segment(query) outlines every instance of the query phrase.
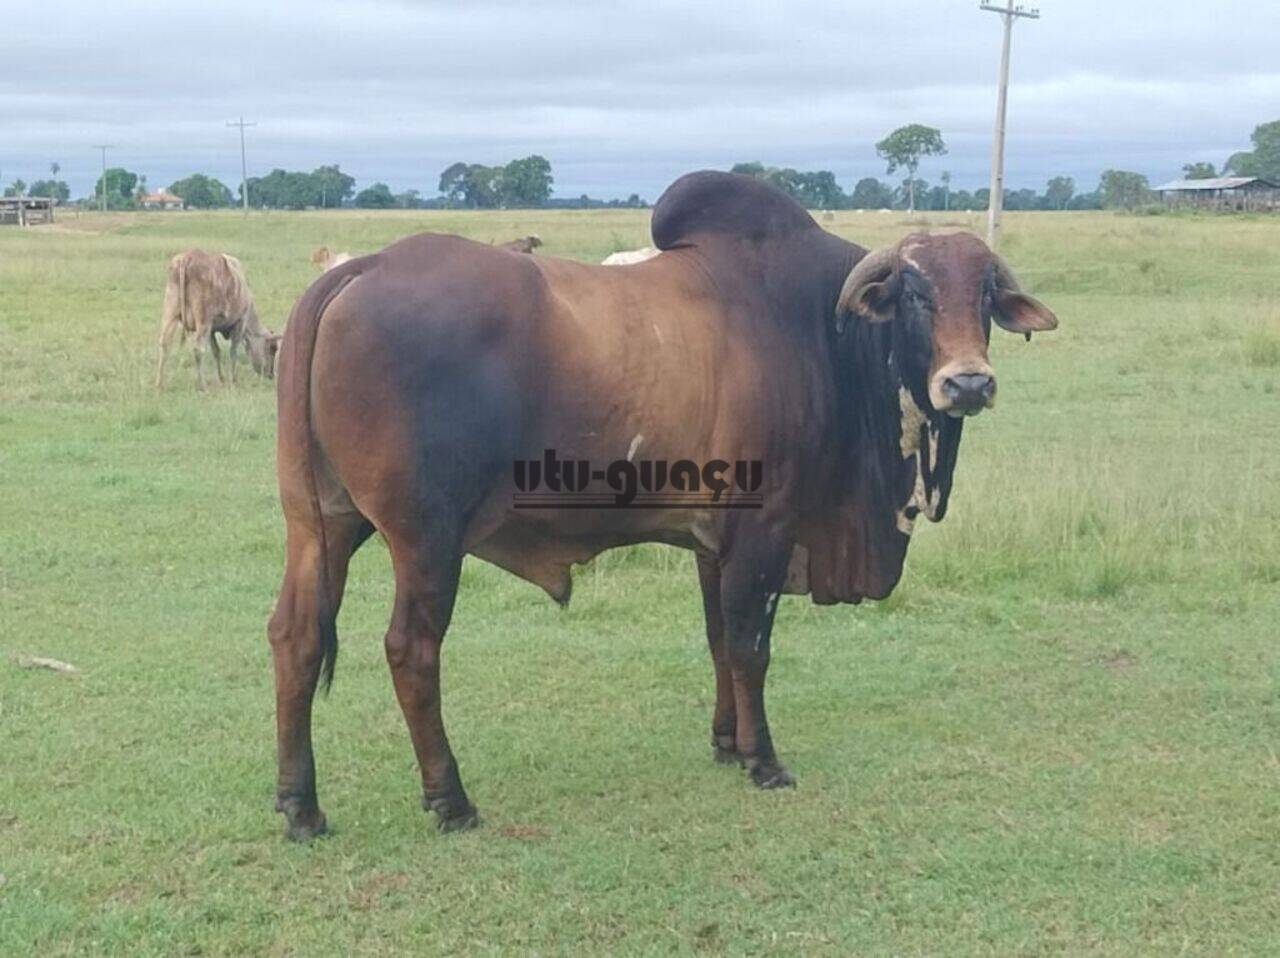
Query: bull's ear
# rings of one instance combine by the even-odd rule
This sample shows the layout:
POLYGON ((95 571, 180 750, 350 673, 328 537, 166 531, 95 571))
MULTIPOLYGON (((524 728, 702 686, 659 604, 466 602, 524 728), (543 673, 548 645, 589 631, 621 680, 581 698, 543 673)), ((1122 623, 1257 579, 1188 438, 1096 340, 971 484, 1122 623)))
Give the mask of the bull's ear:
POLYGON ((995 297, 995 308, 993 317, 996 323, 1007 331, 1024 334, 1029 338, 1031 333, 1054 330, 1058 325, 1057 317, 1048 307, 1033 297, 1014 289, 999 289, 995 297))
POLYGON ((1022 333, 1029 339, 1032 333, 1054 330, 1058 324, 1057 317, 1049 308, 1036 299, 1022 292, 1017 281, 1007 263, 997 255, 993 262, 995 291, 993 318, 998 325, 1011 332, 1022 333))
POLYGON ((850 315, 857 315, 869 322, 883 322, 893 318, 900 286, 899 278, 896 270, 897 256, 896 248, 873 251, 863 258, 854 268, 845 280, 837 303, 836 314, 837 329, 842 330, 845 322, 850 315))

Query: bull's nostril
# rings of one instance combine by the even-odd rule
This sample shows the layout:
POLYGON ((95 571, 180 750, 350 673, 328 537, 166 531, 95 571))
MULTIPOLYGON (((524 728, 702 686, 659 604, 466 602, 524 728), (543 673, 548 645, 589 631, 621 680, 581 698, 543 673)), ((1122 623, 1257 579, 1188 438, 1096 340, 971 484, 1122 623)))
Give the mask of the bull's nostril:
POLYGON ((946 378, 942 384, 943 392, 956 406, 973 407, 985 404, 991 399, 995 391, 995 383, 993 378, 985 374, 977 373, 958 373, 946 378))

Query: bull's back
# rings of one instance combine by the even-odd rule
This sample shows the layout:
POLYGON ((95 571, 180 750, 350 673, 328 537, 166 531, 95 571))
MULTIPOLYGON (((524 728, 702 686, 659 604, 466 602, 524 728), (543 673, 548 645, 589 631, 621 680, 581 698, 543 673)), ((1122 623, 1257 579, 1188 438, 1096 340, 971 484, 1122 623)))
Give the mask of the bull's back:
POLYGON ((184 327, 191 333, 206 325, 211 325, 215 331, 224 331, 238 324, 252 307, 252 296, 239 261, 233 257, 200 249, 191 249, 174 256, 170 261, 167 293, 177 303, 184 327))

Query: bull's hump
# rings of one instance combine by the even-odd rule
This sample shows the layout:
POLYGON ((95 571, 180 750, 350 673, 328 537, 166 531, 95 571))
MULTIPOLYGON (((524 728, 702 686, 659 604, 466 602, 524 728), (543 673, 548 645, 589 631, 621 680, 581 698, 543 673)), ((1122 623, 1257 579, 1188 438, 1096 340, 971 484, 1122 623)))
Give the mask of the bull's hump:
POLYGON ((651 224, 651 231, 655 247, 665 250, 696 243, 699 237, 722 236, 758 241, 785 237, 800 231, 821 229, 801 206, 779 189, 750 176, 713 171, 702 171, 685 175, 674 182, 655 203, 651 224))

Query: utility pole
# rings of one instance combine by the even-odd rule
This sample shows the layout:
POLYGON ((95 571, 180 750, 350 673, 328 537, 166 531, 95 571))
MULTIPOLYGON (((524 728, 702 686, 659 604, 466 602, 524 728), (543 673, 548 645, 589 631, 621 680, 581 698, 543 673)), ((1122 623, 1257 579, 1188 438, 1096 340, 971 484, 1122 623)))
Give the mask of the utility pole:
POLYGON ((247 169, 244 131, 246 127, 255 127, 257 122, 244 122, 242 115, 237 121, 227 122, 226 127, 239 127, 242 164, 242 200, 244 215, 248 214, 247 169))
POLYGON ((1004 25, 995 126, 992 149, 989 207, 988 214, 988 245, 995 249, 999 244, 1003 202, 1004 176, 1003 170, 1008 80, 1012 25, 1017 18, 1039 19, 1039 10, 1016 6, 1013 0, 1006 0, 1005 7, 986 2, 980 3, 979 10, 1000 13, 1004 25))
POLYGON ((100 210, 105 213, 107 208, 107 203, 106 198, 107 194, 106 163, 106 151, 114 147, 111 145, 94 145, 93 148, 100 149, 102 158, 101 163, 102 174, 101 187, 100 210))

